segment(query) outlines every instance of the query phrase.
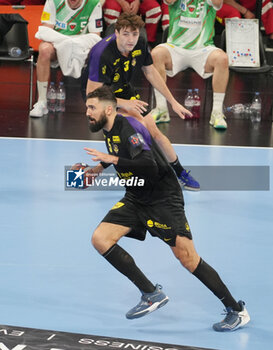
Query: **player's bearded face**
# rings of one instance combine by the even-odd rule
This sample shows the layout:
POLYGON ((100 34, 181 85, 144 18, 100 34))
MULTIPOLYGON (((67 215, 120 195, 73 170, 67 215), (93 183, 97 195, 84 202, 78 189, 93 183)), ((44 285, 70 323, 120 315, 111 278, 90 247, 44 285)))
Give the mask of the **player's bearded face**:
POLYGON ((94 118, 90 116, 89 117, 89 128, 91 132, 96 132, 102 129, 105 125, 107 123, 107 119, 105 111, 103 111, 100 115, 100 116, 97 120, 94 118))

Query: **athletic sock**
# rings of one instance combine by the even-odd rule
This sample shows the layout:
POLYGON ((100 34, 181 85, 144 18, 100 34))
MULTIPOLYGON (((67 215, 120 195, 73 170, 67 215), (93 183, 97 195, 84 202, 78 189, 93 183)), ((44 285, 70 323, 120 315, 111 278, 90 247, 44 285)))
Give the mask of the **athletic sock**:
POLYGON ((223 109, 223 102, 225 97, 225 93, 218 93, 214 92, 213 95, 213 104, 212 111, 218 111, 222 113, 223 109))
POLYGON ((184 169, 179 160, 177 156, 177 159, 175 161, 170 163, 170 164, 174 170, 177 176, 179 177, 184 169))
POLYGON ((46 96, 47 94, 48 82, 43 82, 37 81, 38 97, 38 101, 45 101, 47 100, 47 96, 46 96))
POLYGON ((115 244, 108 251, 103 254, 103 257, 113 266, 130 280, 138 287, 141 292, 146 293, 151 293, 155 291, 155 287, 146 277, 142 272, 136 265, 134 259, 122 248, 119 245, 115 244))
POLYGON ((216 271, 201 258, 200 257, 200 261, 197 267, 193 273, 205 286, 211 290, 213 294, 215 294, 226 307, 231 307, 235 311, 241 311, 241 307, 232 296, 226 286, 221 279, 216 271))
POLYGON ((162 109, 164 109, 168 110, 167 102, 165 98, 158 90, 154 89, 156 103, 156 107, 162 109))

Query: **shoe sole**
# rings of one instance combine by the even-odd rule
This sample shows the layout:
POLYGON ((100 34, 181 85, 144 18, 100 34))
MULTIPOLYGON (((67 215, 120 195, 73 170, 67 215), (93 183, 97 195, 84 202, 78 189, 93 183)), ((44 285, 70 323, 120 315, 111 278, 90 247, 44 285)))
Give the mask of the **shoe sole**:
POLYGON ((214 330, 218 332, 230 332, 234 331, 243 327, 250 322, 250 317, 246 309, 245 312, 245 313, 243 321, 238 325, 231 329, 232 328, 225 328, 219 329, 215 329, 213 325, 213 328, 214 330))
POLYGON ((214 123, 212 122, 210 122, 208 123, 216 129, 227 129, 227 126, 220 125, 214 126, 214 123))
POLYGON ((142 317, 164 306, 169 300, 170 299, 166 296, 162 301, 158 302, 157 302, 153 304, 148 308, 144 311, 130 315, 126 314, 126 318, 129 319, 134 319, 142 317))
POLYGON ((186 190, 193 191, 200 191, 200 187, 198 188, 189 187, 186 185, 182 187, 186 190))
POLYGON ((41 118, 49 113, 47 112, 49 111, 47 111, 42 114, 44 115, 33 115, 29 114, 29 117, 34 118, 41 118))
POLYGON ((158 124, 165 123, 169 123, 170 122, 170 118, 169 120, 158 120, 160 121, 155 120, 155 123, 158 124))

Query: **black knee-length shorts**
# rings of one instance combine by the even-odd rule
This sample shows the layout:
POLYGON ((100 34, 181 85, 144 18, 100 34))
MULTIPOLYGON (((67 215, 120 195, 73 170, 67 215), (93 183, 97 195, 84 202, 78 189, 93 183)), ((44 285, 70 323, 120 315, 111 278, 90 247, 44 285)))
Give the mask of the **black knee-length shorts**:
POLYGON ((148 205, 137 202, 125 196, 118 202, 111 209, 103 219, 102 222, 104 222, 121 225, 133 229, 125 236, 129 237, 144 240, 146 236, 146 231, 149 231, 151 235, 159 238, 169 245, 171 246, 175 246, 176 236, 185 236, 192 240, 191 231, 185 215, 184 208, 180 196, 167 198, 148 205))

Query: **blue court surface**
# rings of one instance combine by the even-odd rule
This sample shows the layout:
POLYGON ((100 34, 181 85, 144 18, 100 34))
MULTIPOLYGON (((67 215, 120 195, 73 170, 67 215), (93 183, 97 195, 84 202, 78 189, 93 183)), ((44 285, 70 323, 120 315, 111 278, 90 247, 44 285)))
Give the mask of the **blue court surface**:
MULTIPOLYGON (((216 269, 231 291, 235 298, 245 300, 252 321, 243 329, 227 334, 216 333, 212 329, 212 324, 221 320, 223 307, 220 301, 193 276, 184 269, 173 256, 168 246, 158 239, 148 236, 144 243, 124 237, 119 244, 131 253, 142 270, 154 283, 160 283, 171 301, 160 310, 137 320, 130 321, 125 318, 125 313, 139 301, 140 294, 133 284, 111 266, 95 251, 90 242, 92 232, 108 210, 121 198, 123 191, 65 191, 65 166, 80 162, 93 163, 82 148, 89 147, 105 151, 104 142, 83 141, 0 138, 1 181, 0 186, 1 243, 0 248, 0 325, 6 325, 130 339, 223 350, 271 350, 273 342, 273 281, 272 277, 273 259, 273 189, 262 191, 201 191, 197 193, 184 191, 187 215, 198 253, 216 269)), ((174 145, 183 165, 192 166, 270 166, 270 183, 272 188, 273 178, 273 149, 205 146, 174 145)))

